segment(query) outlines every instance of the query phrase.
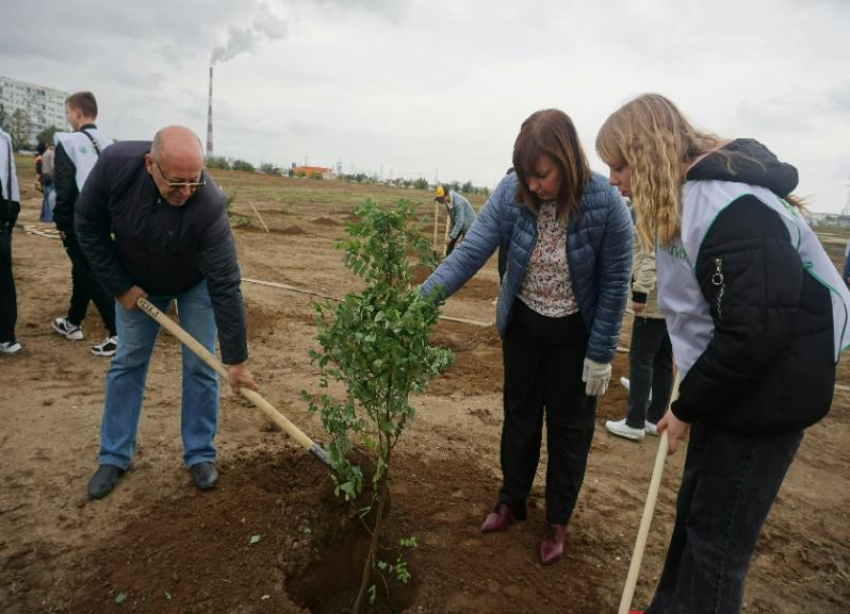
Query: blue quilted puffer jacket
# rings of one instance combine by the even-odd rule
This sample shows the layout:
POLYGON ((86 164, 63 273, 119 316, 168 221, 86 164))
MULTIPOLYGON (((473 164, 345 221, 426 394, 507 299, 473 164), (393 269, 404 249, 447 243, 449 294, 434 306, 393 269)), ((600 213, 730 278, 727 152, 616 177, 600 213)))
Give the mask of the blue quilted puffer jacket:
MULTIPOLYGON (((590 334, 587 357, 602 364, 611 362, 618 343, 623 315, 628 295, 632 264, 633 227, 629 213, 621 198, 602 175, 594 173, 580 200, 580 212, 570 217, 567 228, 567 258, 573 289, 580 313, 590 334)), ((428 296, 439 286, 441 297, 447 298, 456 292, 483 266, 500 244, 508 249, 506 271, 500 290, 497 315, 497 327, 501 336, 505 335, 528 262, 537 241, 537 219, 528 208, 517 199, 518 177, 513 172, 502 180, 479 213, 465 239, 422 285, 420 290, 421 296, 428 296)))

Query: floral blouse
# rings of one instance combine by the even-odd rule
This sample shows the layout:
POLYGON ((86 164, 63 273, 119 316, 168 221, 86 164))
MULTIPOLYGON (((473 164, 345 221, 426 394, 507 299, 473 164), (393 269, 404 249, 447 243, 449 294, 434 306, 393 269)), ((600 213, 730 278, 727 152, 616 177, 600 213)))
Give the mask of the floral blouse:
POLYGON ((541 205, 537 220, 538 232, 537 242, 529 260, 518 296, 526 305, 539 314, 549 317, 562 317, 576 313, 578 309, 573 290, 566 254, 566 219, 557 219, 555 203, 548 202, 541 205))

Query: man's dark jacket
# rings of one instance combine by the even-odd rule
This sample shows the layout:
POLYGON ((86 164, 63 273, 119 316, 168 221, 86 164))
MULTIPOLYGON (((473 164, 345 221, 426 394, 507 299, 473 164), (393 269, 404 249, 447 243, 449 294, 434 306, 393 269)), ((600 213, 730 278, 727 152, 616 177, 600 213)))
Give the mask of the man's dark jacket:
POLYGON ((205 185, 182 206, 170 205, 160 194, 144 164, 144 155, 150 151, 150 141, 127 141, 114 144, 104 150, 87 179, 76 206, 75 226, 78 240, 89 263, 103 285, 112 296, 119 296, 135 284, 153 296, 173 296, 186 291, 206 278, 217 325, 223 361, 228 364, 242 363, 247 357, 246 322, 234 241, 227 217, 224 196, 212 179, 204 172, 205 185))

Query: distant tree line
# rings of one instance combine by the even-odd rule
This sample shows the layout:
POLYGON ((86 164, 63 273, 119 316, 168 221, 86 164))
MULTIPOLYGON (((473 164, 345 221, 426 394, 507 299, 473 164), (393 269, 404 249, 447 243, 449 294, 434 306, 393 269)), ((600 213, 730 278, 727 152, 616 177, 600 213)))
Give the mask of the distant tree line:
MULTIPOLYGON (((221 156, 211 156, 206 159, 206 166, 211 169, 234 170, 286 176, 292 178, 303 178, 317 180, 324 180, 323 174, 316 172, 308 174, 302 169, 286 168, 278 167, 271 163, 262 163, 258 168, 249 162, 241 159, 231 159, 221 156)), ((369 175, 362 172, 348 174, 342 173, 336 176, 336 180, 353 183, 376 185, 389 185, 400 188, 423 190, 428 190, 434 187, 426 178, 420 177, 415 179, 399 178, 381 181, 376 175, 369 175)), ((470 181, 463 182, 454 181, 441 184, 456 192, 472 195, 482 195, 486 198, 491 193, 487 187, 477 187, 470 181)))
MULTIPOLYGON (((426 178, 420 177, 415 179, 399 178, 380 181, 376 175, 369 175, 362 173, 350 174, 341 173, 337 178, 342 181, 365 184, 376 184, 391 185, 397 187, 409 189, 427 190, 433 187, 426 178)), ((486 187, 478 187, 473 185, 471 181, 461 183, 457 181, 443 182, 441 184, 453 191, 461 193, 478 195, 489 196, 490 190, 486 187)))
POLYGON ((251 163, 242 159, 237 159, 229 160, 222 156, 211 156, 206 158, 205 163, 207 168, 213 169, 228 170, 255 172, 257 168, 251 163))

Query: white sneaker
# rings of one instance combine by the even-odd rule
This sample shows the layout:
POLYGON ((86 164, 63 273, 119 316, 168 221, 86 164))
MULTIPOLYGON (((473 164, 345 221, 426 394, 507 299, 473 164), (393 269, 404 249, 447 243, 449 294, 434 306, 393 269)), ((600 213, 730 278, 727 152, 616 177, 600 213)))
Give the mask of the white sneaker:
POLYGON ((91 352, 98 356, 110 357, 114 355, 117 349, 118 337, 117 335, 106 338, 101 344, 91 346, 91 352))
POLYGON ((20 351, 22 347, 19 342, 13 341, 8 341, 6 342, 0 342, 0 353, 7 354, 14 354, 20 351))
POLYGON ((81 328, 71 323, 65 318, 60 318, 52 319, 52 327, 56 332, 70 340, 82 340, 84 336, 81 328))
POLYGON ((650 421, 645 421, 645 432, 650 435, 654 436, 658 436, 658 432, 656 423, 648 422, 650 421))
POLYGON ((626 418, 618 421, 607 420, 605 424, 607 430, 613 434, 630 440, 639 442, 643 440, 645 435, 645 430, 631 427, 626 424, 626 418))

